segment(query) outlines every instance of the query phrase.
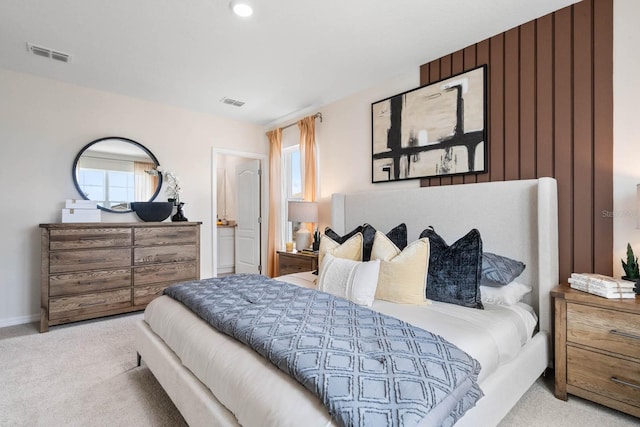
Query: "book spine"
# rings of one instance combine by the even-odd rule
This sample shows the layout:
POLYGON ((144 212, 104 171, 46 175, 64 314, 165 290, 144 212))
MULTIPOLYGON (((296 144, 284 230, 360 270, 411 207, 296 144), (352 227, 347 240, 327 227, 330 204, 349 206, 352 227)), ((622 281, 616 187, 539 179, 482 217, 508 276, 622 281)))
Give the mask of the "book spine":
POLYGON ((590 286, 585 286, 581 284, 572 283, 571 288, 575 289, 596 295, 610 299, 617 299, 621 298, 625 299, 630 298, 635 298, 635 293, 627 292, 607 291, 597 288, 590 286))
POLYGON ((618 286, 612 286, 604 285, 598 282, 587 281, 570 278, 568 281, 571 284, 575 284, 600 290, 608 292, 631 292, 634 287, 633 283, 629 282, 629 284, 622 284, 618 286))
POLYGON ((599 275, 579 274, 573 273, 570 280, 576 280, 585 283, 587 283, 613 289, 622 288, 633 288, 635 285, 635 283, 630 281, 624 280, 620 280, 613 278, 605 276, 599 275))

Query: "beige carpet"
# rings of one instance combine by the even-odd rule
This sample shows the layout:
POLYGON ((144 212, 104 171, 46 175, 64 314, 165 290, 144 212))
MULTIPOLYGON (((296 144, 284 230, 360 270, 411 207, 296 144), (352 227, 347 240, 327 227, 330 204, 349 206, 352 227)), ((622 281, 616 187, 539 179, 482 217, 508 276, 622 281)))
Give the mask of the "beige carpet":
MULTIPOLYGON (((146 366, 136 368, 136 355, 133 344, 134 323, 143 316, 139 313, 51 328, 49 333, 38 334, 35 324, 17 326, 0 329, 0 426, 184 426, 185 422, 146 366)), ((567 402, 559 401, 553 397, 548 379, 539 379, 501 423, 499 427, 524 426, 581 426, 639 426, 640 419, 635 418, 574 397, 567 402)))

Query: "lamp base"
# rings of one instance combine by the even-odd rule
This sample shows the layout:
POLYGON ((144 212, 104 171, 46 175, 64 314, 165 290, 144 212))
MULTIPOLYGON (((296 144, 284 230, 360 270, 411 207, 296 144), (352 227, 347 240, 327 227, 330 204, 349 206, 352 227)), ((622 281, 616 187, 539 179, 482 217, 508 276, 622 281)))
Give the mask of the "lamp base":
POLYGON ((309 247, 311 243, 311 234, 307 228, 302 225, 296 233, 296 250, 300 251, 309 247))

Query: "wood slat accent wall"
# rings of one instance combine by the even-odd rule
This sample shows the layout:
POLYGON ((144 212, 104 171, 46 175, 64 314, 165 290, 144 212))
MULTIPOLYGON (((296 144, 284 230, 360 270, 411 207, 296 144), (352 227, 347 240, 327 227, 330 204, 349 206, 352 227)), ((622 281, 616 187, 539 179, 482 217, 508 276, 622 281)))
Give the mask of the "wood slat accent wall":
POLYGON ((423 179, 421 186, 524 179, 552 176, 558 180, 559 219, 560 279, 565 280, 573 272, 596 272, 610 275, 613 271, 613 223, 611 217, 602 213, 613 211, 613 0, 585 0, 428 63, 420 66, 420 84, 425 85, 484 64, 488 64, 488 173, 463 176, 423 179))

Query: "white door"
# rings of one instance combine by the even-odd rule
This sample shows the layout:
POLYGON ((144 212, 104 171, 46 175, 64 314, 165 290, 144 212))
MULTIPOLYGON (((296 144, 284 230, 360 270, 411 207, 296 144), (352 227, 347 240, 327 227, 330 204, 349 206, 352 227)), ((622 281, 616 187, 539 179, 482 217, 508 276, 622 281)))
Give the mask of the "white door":
POLYGON ((237 217, 236 242, 236 260, 235 273, 261 273, 261 267, 260 263, 261 257, 261 199, 260 195, 261 181, 259 160, 251 160, 236 165, 237 217))

